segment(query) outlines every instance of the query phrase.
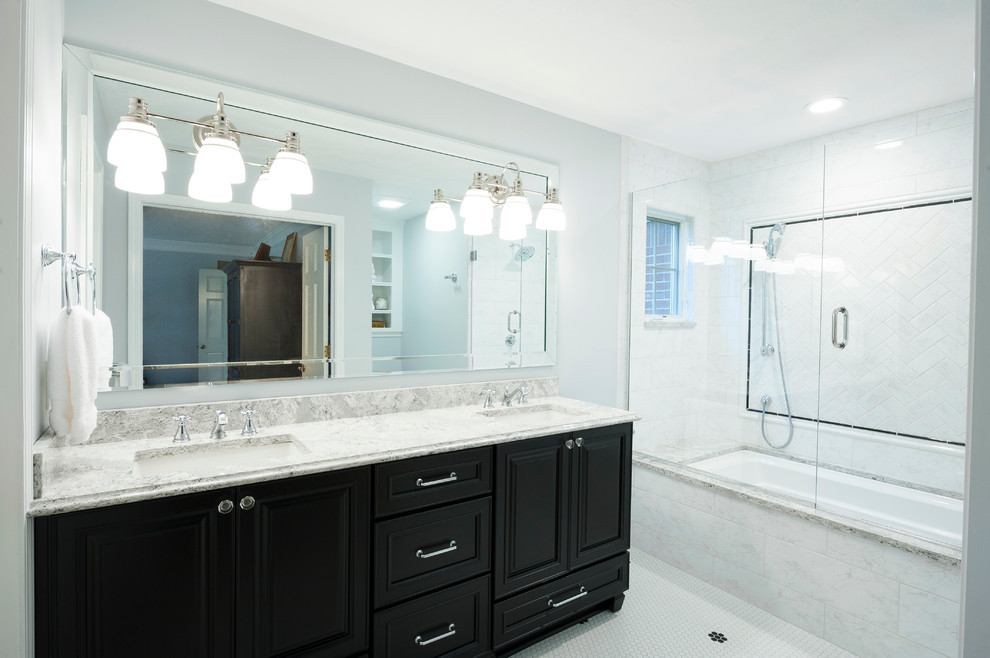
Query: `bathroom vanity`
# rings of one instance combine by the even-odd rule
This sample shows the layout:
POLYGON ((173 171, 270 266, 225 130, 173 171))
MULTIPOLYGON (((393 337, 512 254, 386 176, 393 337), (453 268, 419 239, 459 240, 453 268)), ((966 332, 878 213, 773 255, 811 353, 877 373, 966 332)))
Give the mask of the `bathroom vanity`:
MULTIPOLYGON (((41 495, 35 502, 37 655, 166 656, 376 656, 503 655, 606 609, 619 611, 628 582, 633 413, 561 398, 547 398, 514 407, 455 407, 271 427, 265 439, 243 443, 239 436, 226 439, 234 466, 213 475, 151 469, 143 459, 178 464, 168 438, 38 450, 41 460, 81 465, 90 457, 104 465, 104 492, 83 468, 42 469, 41 495), (297 450, 257 458, 240 456, 240 450, 281 444, 288 440, 297 450)), ((186 453, 210 458, 223 444, 199 438, 187 445, 186 453)))

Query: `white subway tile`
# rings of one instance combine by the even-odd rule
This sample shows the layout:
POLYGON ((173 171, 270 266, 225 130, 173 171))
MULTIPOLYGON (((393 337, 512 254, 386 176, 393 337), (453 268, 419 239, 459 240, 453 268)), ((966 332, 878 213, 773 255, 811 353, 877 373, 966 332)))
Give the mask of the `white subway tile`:
POLYGON ((834 559, 773 538, 768 536, 766 545, 765 576, 770 579, 847 613, 893 632, 898 632, 898 612, 899 584, 892 580, 834 559))
POLYGON ((943 655, 915 643, 905 638, 830 607, 825 608, 825 639, 863 658, 944 658, 943 655))
POLYGON ((713 582, 714 559, 713 555, 697 548, 672 539, 640 524, 633 522, 631 530, 631 542, 633 546, 650 554, 664 561, 681 570, 709 583, 713 582))
POLYGON ((917 643, 954 658, 958 653, 958 635, 960 615, 960 604, 902 584, 900 592, 899 634, 917 643))
POLYGON ((820 637, 824 636, 824 604, 820 602, 721 559, 716 558, 714 562, 714 584, 725 591, 738 597, 791 623, 820 637))

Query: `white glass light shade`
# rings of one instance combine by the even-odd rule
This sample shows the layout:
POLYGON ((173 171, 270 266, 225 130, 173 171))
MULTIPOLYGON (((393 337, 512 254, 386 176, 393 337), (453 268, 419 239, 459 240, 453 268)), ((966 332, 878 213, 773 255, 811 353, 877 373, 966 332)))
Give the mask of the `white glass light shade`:
POLYGON ((745 259, 749 253, 749 243, 744 240, 733 240, 729 247, 728 256, 739 259, 745 259))
POLYGON ((479 222, 487 221, 489 226, 494 215, 494 208, 488 192, 484 189, 468 188, 461 203, 460 212, 461 217, 467 220, 475 220, 479 222))
POLYGON ((525 196, 521 195, 510 195, 506 200, 501 212, 501 221, 504 222, 508 219, 509 223, 519 223, 523 225, 530 225, 533 221, 532 211, 529 203, 525 196))
POLYGON ((192 198, 203 201, 219 203, 226 203, 232 201, 232 189, 230 183, 218 178, 211 178, 205 175, 195 173, 190 178, 188 186, 188 195, 192 198))
POLYGON ((452 230, 456 228, 456 220, 453 212, 448 202, 444 201, 432 201, 425 221, 425 226, 427 230, 440 232, 452 230))
POLYGON ((493 229, 493 225, 491 217, 485 217, 482 215, 465 219, 463 230, 466 235, 475 236, 487 235, 492 233, 493 229))
POLYGON ((164 193, 164 177, 162 172, 134 167, 118 166, 115 173, 114 183, 117 188, 125 191, 140 194, 155 195, 164 193))
POLYGON ((686 247, 686 261, 693 263, 704 263, 707 257, 706 249, 699 245, 690 245, 686 247))
POLYGON ((271 166, 270 173, 275 180, 292 194, 297 195, 307 195, 313 192, 313 176, 306 157, 301 153, 279 150, 271 166))
POLYGON ((560 231, 565 230, 566 224, 566 218, 563 207, 560 203, 550 202, 545 202, 541 208, 536 220, 536 228, 543 230, 554 231, 560 231))
POLYGON ((237 144, 232 139, 217 137, 207 137, 203 141, 195 160, 194 175, 204 175, 210 179, 219 179, 231 184, 243 183, 246 178, 245 165, 237 144))
POLYGON ((279 211, 283 211, 291 209, 291 195, 273 179, 268 171, 263 171, 258 180, 252 192, 252 204, 257 207, 269 210, 279 211))
POLYGON ((802 253, 797 254, 793 262, 796 269, 812 272, 820 271, 822 264, 821 256, 819 256, 802 252, 802 253))
POLYGON ((499 239, 512 241, 515 240, 521 240, 525 238, 527 233, 526 224, 517 217, 514 218, 511 214, 506 218, 505 208, 503 207, 500 218, 499 233, 499 239))
POLYGON ((724 256, 729 255, 731 250, 732 240, 728 237, 714 237, 710 250, 710 253, 715 255, 724 256))
POLYGON ((723 254, 719 254, 712 252, 708 252, 705 259, 704 263, 707 265, 720 265, 724 263, 725 256, 723 254))
POLYGON ((156 129, 152 124, 139 121, 121 120, 113 134, 108 145, 107 158, 108 162, 119 167, 134 167, 149 171, 164 172, 167 167, 166 152, 156 129))
POLYGON ((746 257, 747 260, 756 261, 758 262, 767 260, 766 249, 761 245, 753 244, 749 246, 748 253, 746 257))

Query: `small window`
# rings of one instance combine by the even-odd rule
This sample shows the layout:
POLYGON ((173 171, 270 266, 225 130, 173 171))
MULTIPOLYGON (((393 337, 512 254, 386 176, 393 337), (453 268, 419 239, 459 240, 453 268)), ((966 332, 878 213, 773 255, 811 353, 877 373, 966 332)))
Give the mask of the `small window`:
POLYGON ((678 316, 679 308, 678 292, 680 287, 679 275, 680 231, 681 227, 679 223, 649 216, 647 220, 646 251, 645 312, 647 316, 678 316))

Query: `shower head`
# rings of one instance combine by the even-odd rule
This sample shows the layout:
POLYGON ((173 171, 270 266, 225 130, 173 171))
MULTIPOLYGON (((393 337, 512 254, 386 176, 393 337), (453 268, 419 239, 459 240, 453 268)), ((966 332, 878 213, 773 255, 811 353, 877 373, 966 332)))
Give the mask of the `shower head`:
POLYGON ((779 250, 786 227, 785 222, 779 222, 772 227, 767 240, 764 244, 767 254, 767 258, 771 260, 775 258, 779 250), (777 234, 775 238, 775 233, 777 234))
POLYGON ((531 246, 521 246, 520 244, 519 248, 514 255, 514 260, 521 263, 531 258, 535 253, 535 248, 531 246))

